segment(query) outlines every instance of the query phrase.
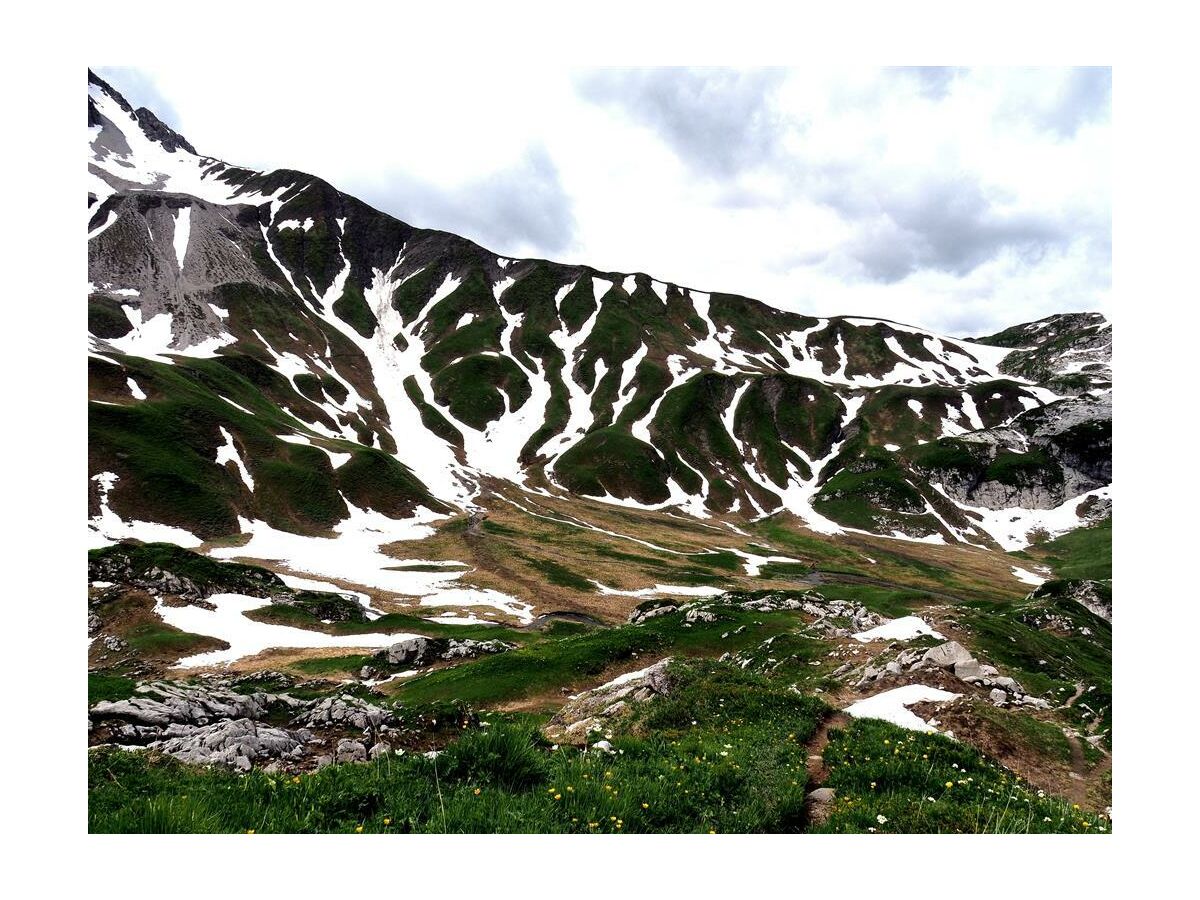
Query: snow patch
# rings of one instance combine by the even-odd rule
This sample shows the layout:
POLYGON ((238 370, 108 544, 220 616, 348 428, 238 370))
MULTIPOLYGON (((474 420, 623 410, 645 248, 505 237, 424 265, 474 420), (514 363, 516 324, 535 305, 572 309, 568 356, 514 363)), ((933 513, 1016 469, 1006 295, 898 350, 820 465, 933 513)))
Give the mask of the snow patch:
POLYGON ((883 640, 894 640, 903 641, 912 640, 918 637, 927 635, 939 639, 944 639, 943 635, 936 631, 921 618, 917 616, 907 616, 892 620, 874 628, 851 635, 854 639, 862 643, 883 640))
POLYGON ((911 705, 922 702, 949 702, 962 695, 919 684, 911 684, 880 693, 855 703, 845 709, 846 713, 855 718, 879 719, 910 730, 921 732, 936 732, 935 728, 906 708, 911 705))
POLYGON ((126 523, 109 507, 108 497, 119 476, 111 472, 103 472, 91 477, 91 481, 96 482, 100 491, 100 514, 89 519, 89 548, 103 547, 124 539, 135 539, 145 542, 169 542, 188 548, 199 546, 202 542, 198 537, 184 529, 161 524, 136 520, 126 523))
POLYGON ((174 219, 173 246, 179 269, 182 273, 190 238, 191 205, 178 210, 174 219))
POLYGON ((1011 566, 1012 574, 1019 580, 1024 583, 1037 587, 1045 583, 1045 578, 1025 569, 1015 566, 1011 566))
POLYGON ((225 441, 224 445, 218 448, 215 461, 219 465, 224 465, 229 462, 234 463, 243 482, 251 493, 255 492, 254 482, 238 451, 228 430, 223 426, 219 429, 225 441))
POLYGON ((664 595, 671 595, 705 597, 717 596, 726 593, 724 589, 715 587, 701 586, 678 586, 657 584, 650 588, 628 591, 611 588, 593 579, 588 579, 597 587, 601 594, 614 596, 645 597, 664 595))
POLYGON ((382 648, 416 635, 372 633, 341 636, 287 626, 258 622, 247 617, 245 613, 270 605, 270 598, 258 598, 235 594, 214 594, 206 599, 216 608, 211 610, 196 606, 166 606, 159 597, 154 610, 167 624, 185 631, 217 638, 229 644, 228 649, 206 652, 181 659, 177 664, 181 669, 224 664, 260 653, 270 648, 382 648))

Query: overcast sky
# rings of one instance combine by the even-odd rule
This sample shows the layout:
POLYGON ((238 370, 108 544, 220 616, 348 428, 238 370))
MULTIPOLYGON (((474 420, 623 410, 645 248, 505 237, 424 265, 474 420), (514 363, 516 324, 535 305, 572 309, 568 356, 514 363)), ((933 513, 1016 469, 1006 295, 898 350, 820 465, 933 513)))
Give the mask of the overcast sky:
POLYGON ((460 233, 503 255, 543 257, 621 272, 639 271, 700 290, 736 292, 804 313, 876 315, 956 334, 980 334, 1063 310, 1111 310, 1111 77, 1108 69, 732 70, 728 69, 564 70, 378 69, 357 76, 352 69, 282 64, 257 79, 240 66, 97 69, 136 106, 147 105, 205 154, 257 169, 292 168, 308 172, 412 224, 460 233))

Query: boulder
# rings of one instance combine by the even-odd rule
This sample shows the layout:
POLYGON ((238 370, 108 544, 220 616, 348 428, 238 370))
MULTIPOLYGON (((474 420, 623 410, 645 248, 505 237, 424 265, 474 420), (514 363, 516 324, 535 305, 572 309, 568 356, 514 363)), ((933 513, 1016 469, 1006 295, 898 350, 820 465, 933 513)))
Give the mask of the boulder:
POLYGON ((378 654, 389 664, 401 666, 410 665, 416 667, 426 664, 431 642, 427 637, 414 636, 391 645, 378 654))
POLYGON ((1024 690, 1019 683, 1010 677, 1004 676, 992 678, 992 685, 1003 689, 1010 693, 1015 693, 1024 694, 1024 690))
POLYGON ((963 660, 955 663, 953 668, 955 676, 962 680, 967 681, 984 678, 982 667, 978 661, 979 660, 973 659, 963 660))
POLYGON ((973 659, 971 653, 964 647, 955 641, 949 641, 938 646, 928 649, 922 658, 923 663, 943 668, 952 668, 959 662, 965 662, 973 659))
POLYGON ((1005 704, 1007 700, 1007 696, 1006 692, 998 688, 993 688, 989 694, 989 698, 993 705, 1000 706, 1005 704))
POLYGON ((348 739, 340 739, 337 745, 335 757, 338 763, 357 762, 364 762, 368 759, 366 746, 361 742, 348 739))

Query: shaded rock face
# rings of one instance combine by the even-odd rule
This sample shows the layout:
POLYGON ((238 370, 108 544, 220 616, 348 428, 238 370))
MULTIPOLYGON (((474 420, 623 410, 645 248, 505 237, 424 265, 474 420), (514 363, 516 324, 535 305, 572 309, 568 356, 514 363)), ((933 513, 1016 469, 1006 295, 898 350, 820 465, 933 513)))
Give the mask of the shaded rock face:
POLYGON ((1072 498, 1112 483, 1112 458, 1111 435, 1112 407, 1110 395, 1069 397, 1019 414, 1006 426, 962 434, 958 440, 972 447, 977 465, 967 468, 940 468, 918 467, 919 473, 940 485, 946 494, 956 501, 992 509, 1012 508, 1053 509, 1072 498), (1017 477, 999 478, 989 477, 989 465, 1005 452, 1026 455, 1041 462, 1026 467, 1017 477))
POLYGON ((1089 580, 1082 580, 1074 582, 1069 582, 1065 589, 1066 595, 1092 613, 1110 623, 1112 622, 1112 608, 1111 595, 1101 591, 1101 586, 1098 582, 1089 580))
POLYGON ((150 110, 144 107, 139 107, 135 112, 136 119, 149 138, 162 144, 164 148, 171 152, 182 149, 191 154, 196 155, 194 147, 181 135, 169 126, 164 123, 150 110))
POLYGON ((602 734, 629 711, 631 706, 671 693, 672 684, 668 671, 672 658, 668 657, 642 670, 620 676, 605 684, 575 696, 543 727, 543 734, 549 739, 558 743, 577 744, 589 743, 589 736, 595 733, 602 734))

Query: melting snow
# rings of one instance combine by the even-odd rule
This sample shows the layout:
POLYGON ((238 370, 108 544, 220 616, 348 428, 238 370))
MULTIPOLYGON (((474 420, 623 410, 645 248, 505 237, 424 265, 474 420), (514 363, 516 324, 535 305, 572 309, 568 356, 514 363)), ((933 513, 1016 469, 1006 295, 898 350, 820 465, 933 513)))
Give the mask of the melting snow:
POLYGON ((961 695, 919 684, 911 684, 880 693, 855 703, 846 708, 845 712, 852 717, 879 719, 907 729, 922 732, 936 732, 935 728, 906 708, 920 702, 944 702, 953 700, 961 695))
POLYGON ((335 579, 406 596, 419 597, 422 605, 491 606, 524 622, 531 620, 531 605, 499 592, 466 587, 458 581, 466 573, 460 569, 445 571, 423 571, 403 570, 397 567, 414 564, 430 565, 428 561, 399 559, 382 552, 382 547, 397 541, 422 539, 435 533, 429 523, 446 517, 421 508, 410 519, 396 520, 375 512, 361 509, 348 502, 350 516, 334 528, 336 538, 310 537, 277 530, 262 522, 239 519, 242 531, 252 536, 243 546, 216 548, 209 553, 212 557, 225 559, 240 558, 278 561, 295 572, 335 579))
POLYGON ((184 261, 189 243, 190 231, 191 205, 178 210, 174 219, 173 247, 180 272, 184 269, 184 261))
POLYGON ((726 591, 722 588, 702 586, 689 586, 657 585, 650 588, 628 591, 611 588, 593 579, 589 579, 599 590, 601 594, 607 595, 637 597, 647 597, 667 594, 702 597, 718 596, 726 591))
POLYGON ((440 591, 434 595, 422 598, 419 603, 423 606, 452 606, 473 607, 482 606, 494 608, 526 625, 533 621, 532 604, 523 602, 495 590, 472 588, 453 588, 440 591))
POLYGON ((299 229, 307 232, 315 225, 314 221, 310 216, 303 221, 292 219, 275 223, 278 230, 299 229))
POLYGON ((755 577, 760 576, 762 566, 772 562, 798 563, 802 561, 790 557, 773 555, 769 556, 758 555, 734 548, 722 548, 720 550, 731 552, 743 559, 745 571, 748 576, 755 577))
POLYGON ((210 610, 197 606, 166 606, 159 598, 154 610, 167 624, 188 632, 210 636, 224 641, 230 645, 228 649, 202 653, 181 659, 177 665, 182 668, 224 664, 274 648, 382 648, 415 635, 401 633, 391 634, 375 633, 351 635, 329 635, 321 632, 287 626, 257 622, 244 614, 270 604, 270 598, 257 598, 236 594, 215 594, 206 599, 217 608, 210 610))
POLYGON ((613 403, 612 421, 615 422, 627 404, 632 400, 636 393, 632 383, 638 367, 649 352, 646 344, 642 343, 637 351, 622 363, 621 378, 617 393, 617 398, 613 403))
POLYGON ((1049 510, 1013 507, 996 510, 972 506, 950 498, 941 484, 931 483, 932 487, 965 512, 976 528, 985 531, 1006 551, 1022 550, 1031 543, 1031 533, 1043 532, 1052 538, 1085 525, 1087 520, 1078 514, 1078 507, 1090 497, 1111 499, 1111 485, 1094 490, 1070 499, 1058 507, 1049 510))
POLYGON ((124 522, 109 506, 108 499, 111 489, 120 478, 113 472, 103 472, 91 477, 100 487, 100 514, 89 519, 89 548, 103 547, 120 540, 130 538, 148 542, 167 542, 190 548, 198 546, 202 543, 198 537, 184 529, 161 524, 141 521, 124 522))
POLYGON ((172 325, 173 318, 170 312, 160 312, 144 322, 142 310, 125 306, 121 307, 134 328, 121 338, 106 338, 105 342, 116 350, 127 355, 142 357, 173 365, 174 361, 164 353, 199 358, 211 358, 217 349, 236 341, 233 335, 227 334, 211 337, 185 348, 178 348, 171 346, 175 340, 172 325))
POLYGON ((851 635, 856 640, 863 643, 884 640, 892 640, 907 641, 926 635, 940 639, 944 639, 943 635, 933 629, 922 618, 915 616, 907 616, 892 620, 874 628, 851 635))
POLYGON ((1036 587, 1045 583, 1046 579, 1034 573, 1020 567, 1012 566, 1012 572, 1015 577, 1022 582, 1036 587))
POLYGON ((234 463, 243 482, 250 491, 254 492, 254 482, 238 451, 228 430, 222 426, 220 431, 226 443, 218 449, 215 460, 218 465, 224 465, 229 462, 234 463))

